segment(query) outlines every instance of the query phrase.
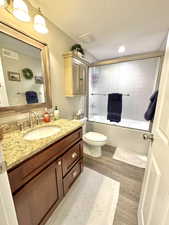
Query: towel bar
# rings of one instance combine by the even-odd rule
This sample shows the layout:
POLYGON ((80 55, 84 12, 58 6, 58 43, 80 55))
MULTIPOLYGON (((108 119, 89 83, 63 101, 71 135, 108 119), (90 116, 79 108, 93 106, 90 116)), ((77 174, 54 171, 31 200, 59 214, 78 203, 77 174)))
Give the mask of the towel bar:
MULTIPOLYGON (((105 96, 109 94, 103 94, 99 93, 101 94, 97 93, 91 93, 91 95, 101 95, 105 96)), ((121 94, 124 96, 130 96, 130 94, 128 93, 126 94, 121 94)))

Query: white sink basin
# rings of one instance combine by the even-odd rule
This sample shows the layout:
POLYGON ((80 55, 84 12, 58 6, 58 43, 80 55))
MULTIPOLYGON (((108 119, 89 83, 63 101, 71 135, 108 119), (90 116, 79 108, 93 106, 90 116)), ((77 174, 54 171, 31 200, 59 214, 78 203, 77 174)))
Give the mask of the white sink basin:
POLYGON ((60 129, 62 128, 59 128, 55 126, 44 126, 46 127, 41 127, 28 132, 28 133, 25 134, 23 138, 26 140, 37 140, 43 138, 49 137, 50 136, 55 135, 62 130, 60 129))

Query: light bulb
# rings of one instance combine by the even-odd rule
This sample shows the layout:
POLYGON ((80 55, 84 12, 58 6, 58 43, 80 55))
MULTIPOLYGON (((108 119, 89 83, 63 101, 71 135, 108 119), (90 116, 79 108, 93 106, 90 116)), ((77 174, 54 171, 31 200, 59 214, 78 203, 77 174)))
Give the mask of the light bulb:
POLYGON ((46 33, 48 33, 48 28, 47 28, 45 20, 43 16, 39 14, 37 14, 34 18, 34 28, 37 32, 45 34, 46 33))
POLYGON ((14 0, 13 3, 13 15, 18 19, 22 21, 26 22, 30 21, 30 18, 27 5, 26 4, 23 0, 14 0))
POLYGON ((124 53, 126 49, 125 50, 125 45, 124 47, 123 45, 119 47, 118 52, 120 53, 124 53))
POLYGON ((5 7, 7 3, 7 1, 5 0, 0 0, 0 7, 5 7))

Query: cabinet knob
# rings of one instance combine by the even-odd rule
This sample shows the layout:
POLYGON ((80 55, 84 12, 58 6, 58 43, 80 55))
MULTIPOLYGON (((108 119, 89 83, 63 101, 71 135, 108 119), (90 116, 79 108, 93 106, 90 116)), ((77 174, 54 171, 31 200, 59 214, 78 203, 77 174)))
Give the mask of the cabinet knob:
POLYGON ((76 158, 77 157, 77 153, 75 151, 72 155, 72 158, 76 158))
POLYGON ((77 176, 77 172, 75 170, 72 175, 73 175, 73 179, 74 178, 77 176))
POLYGON ((62 164, 61 161, 58 161, 58 165, 60 166, 62 164))

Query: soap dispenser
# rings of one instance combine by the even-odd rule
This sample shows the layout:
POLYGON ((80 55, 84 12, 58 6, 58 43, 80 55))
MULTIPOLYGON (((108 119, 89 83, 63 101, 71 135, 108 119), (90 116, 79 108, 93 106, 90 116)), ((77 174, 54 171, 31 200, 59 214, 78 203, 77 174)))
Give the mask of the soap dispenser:
POLYGON ((60 116, 60 112, 57 106, 55 106, 54 113, 54 120, 58 120, 60 116))
POLYGON ((43 115, 43 121, 46 122, 50 122, 50 116, 48 112, 47 108, 45 108, 45 111, 43 115))

